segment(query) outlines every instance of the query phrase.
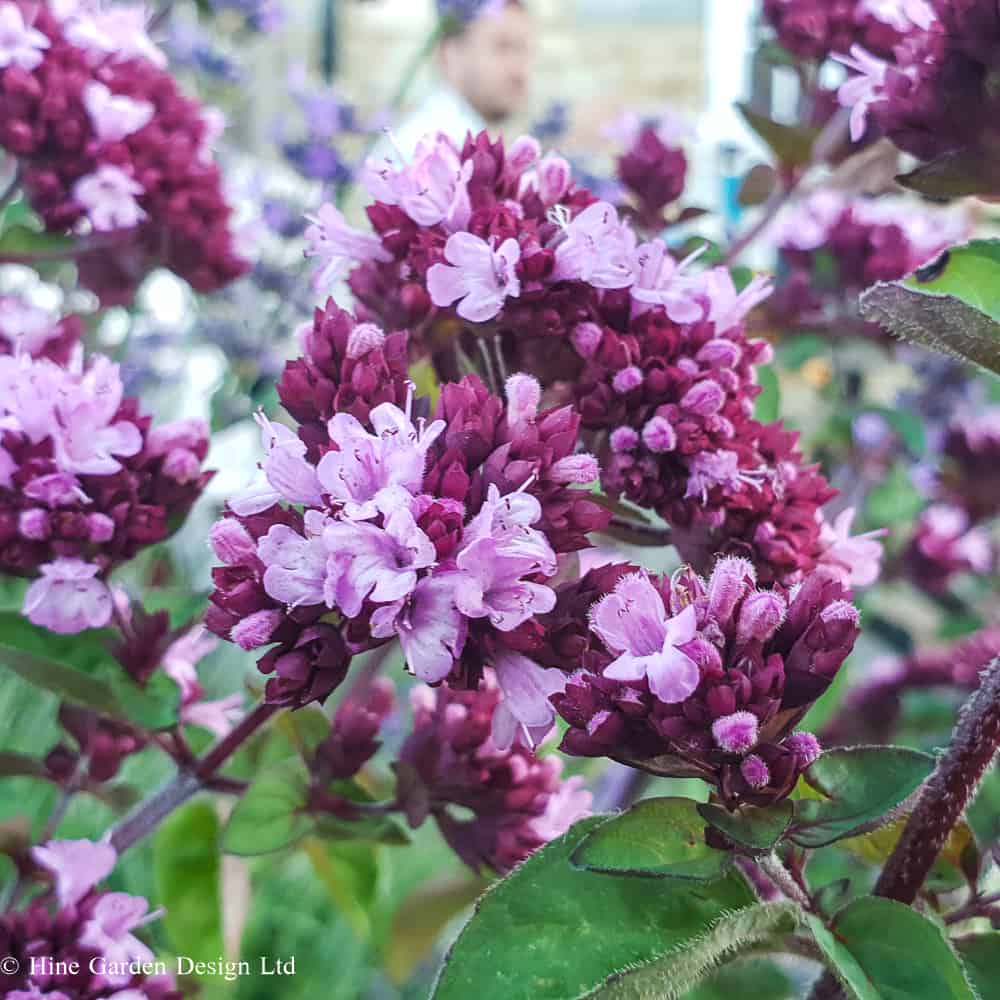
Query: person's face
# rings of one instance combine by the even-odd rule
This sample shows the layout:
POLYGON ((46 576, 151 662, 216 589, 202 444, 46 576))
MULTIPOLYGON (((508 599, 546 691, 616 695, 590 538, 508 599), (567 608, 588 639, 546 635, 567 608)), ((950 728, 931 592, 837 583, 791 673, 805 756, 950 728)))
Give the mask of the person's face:
POLYGON ((500 12, 478 18, 463 34, 447 41, 442 50, 443 68, 446 78, 487 121, 498 122, 517 112, 523 105, 527 96, 531 51, 531 21, 526 11, 516 6, 507 6, 500 12))

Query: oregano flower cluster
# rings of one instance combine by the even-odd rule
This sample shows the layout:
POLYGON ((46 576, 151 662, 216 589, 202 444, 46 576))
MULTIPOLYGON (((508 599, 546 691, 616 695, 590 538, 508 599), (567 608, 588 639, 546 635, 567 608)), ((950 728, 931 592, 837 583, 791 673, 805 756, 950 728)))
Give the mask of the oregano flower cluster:
POLYGON ((112 596, 105 579, 111 570, 147 546, 163 540, 194 503, 210 477, 201 467, 208 448, 208 429, 201 420, 183 420, 155 427, 141 412, 138 401, 124 395, 118 366, 100 354, 62 367, 47 358, 0 354, 0 571, 34 579, 25 596, 24 612, 30 620, 57 632, 70 633, 106 625, 112 616, 112 596))
POLYGON ((249 265, 238 254, 230 227, 231 214, 211 148, 224 127, 222 114, 182 95, 166 67, 166 59, 146 33, 144 9, 125 5, 104 6, 95 0, 54 4, 4 0, 0 7, 0 145, 20 161, 27 198, 50 232, 83 234, 95 245, 77 258, 80 282, 98 294, 105 305, 129 303, 137 285, 153 266, 168 266, 202 293, 218 289, 246 271, 249 265))

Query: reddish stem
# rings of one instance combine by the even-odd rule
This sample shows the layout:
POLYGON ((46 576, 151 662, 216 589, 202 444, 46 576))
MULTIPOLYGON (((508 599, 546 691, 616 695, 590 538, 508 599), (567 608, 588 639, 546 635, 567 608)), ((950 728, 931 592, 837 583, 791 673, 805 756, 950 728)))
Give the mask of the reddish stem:
POLYGON ((982 674, 980 686, 963 708, 951 744, 934 773, 924 785, 917 803, 892 854, 888 860, 875 887, 874 894, 909 904, 913 902, 954 827, 961 819, 1000 747, 1000 656, 982 674))

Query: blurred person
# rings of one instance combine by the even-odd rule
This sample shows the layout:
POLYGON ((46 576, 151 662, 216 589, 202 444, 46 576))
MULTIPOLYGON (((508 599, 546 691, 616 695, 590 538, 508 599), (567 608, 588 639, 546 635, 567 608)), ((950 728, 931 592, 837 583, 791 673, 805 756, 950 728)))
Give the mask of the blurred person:
POLYGON ((468 131, 475 134, 484 129, 495 132, 524 107, 528 93, 533 20, 521 0, 437 0, 437 12, 443 27, 435 58, 439 81, 417 109, 401 123, 395 133, 396 144, 403 155, 410 156, 423 136, 429 133, 442 132, 460 144, 468 131))

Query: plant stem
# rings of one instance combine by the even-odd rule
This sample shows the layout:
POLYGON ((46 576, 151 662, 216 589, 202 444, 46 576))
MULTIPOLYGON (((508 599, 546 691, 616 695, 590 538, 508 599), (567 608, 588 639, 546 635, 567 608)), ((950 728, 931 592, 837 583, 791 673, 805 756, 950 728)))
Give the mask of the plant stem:
MULTIPOLYGON (((924 785, 916 806, 878 880, 873 894, 909 904, 913 902, 956 823, 961 819, 983 776, 995 757, 1000 743, 1000 656, 982 673, 980 687, 963 708, 951 744, 934 773, 924 785)), ((816 983, 808 1000, 835 1000, 843 993, 833 973, 826 972, 816 983)), ((965 918, 952 913, 945 921, 952 923, 965 918)))
POLYGON ((672 538, 670 529, 661 529, 653 526, 632 521, 619 516, 614 516, 603 533, 623 542, 644 545, 661 545, 666 546, 671 544, 672 538))
POLYGON ((41 250, 16 253, 0 253, 0 264, 18 264, 30 266, 36 263, 51 261, 65 261, 72 260, 84 253, 109 249, 132 242, 133 238, 132 231, 128 230, 125 235, 110 235, 96 234, 82 237, 69 245, 58 249, 41 250))
POLYGON ((810 912, 814 909, 812 901, 785 866, 776 853, 773 852, 769 855, 756 859, 759 867, 767 876, 784 894, 788 898, 810 912))
POLYGON ((246 741, 250 736, 278 711, 278 706, 261 703, 243 718, 226 736, 221 739, 190 769, 182 769, 149 798, 142 802, 112 830, 111 841, 119 855, 148 835, 172 812, 212 782, 216 772, 246 741))
POLYGON ((963 708, 950 746, 931 777, 926 782, 896 846, 879 877, 873 894, 910 904, 914 901, 955 825, 961 820, 981 781, 1000 748, 1000 656, 981 675, 980 686, 963 708))
POLYGON ((989 895, 976 897, 957 909, 946 915, 944 919, 945 924, 950 925, 979 916, 987 915, 990 908, 1000 903, 1000 891, 989 895))

